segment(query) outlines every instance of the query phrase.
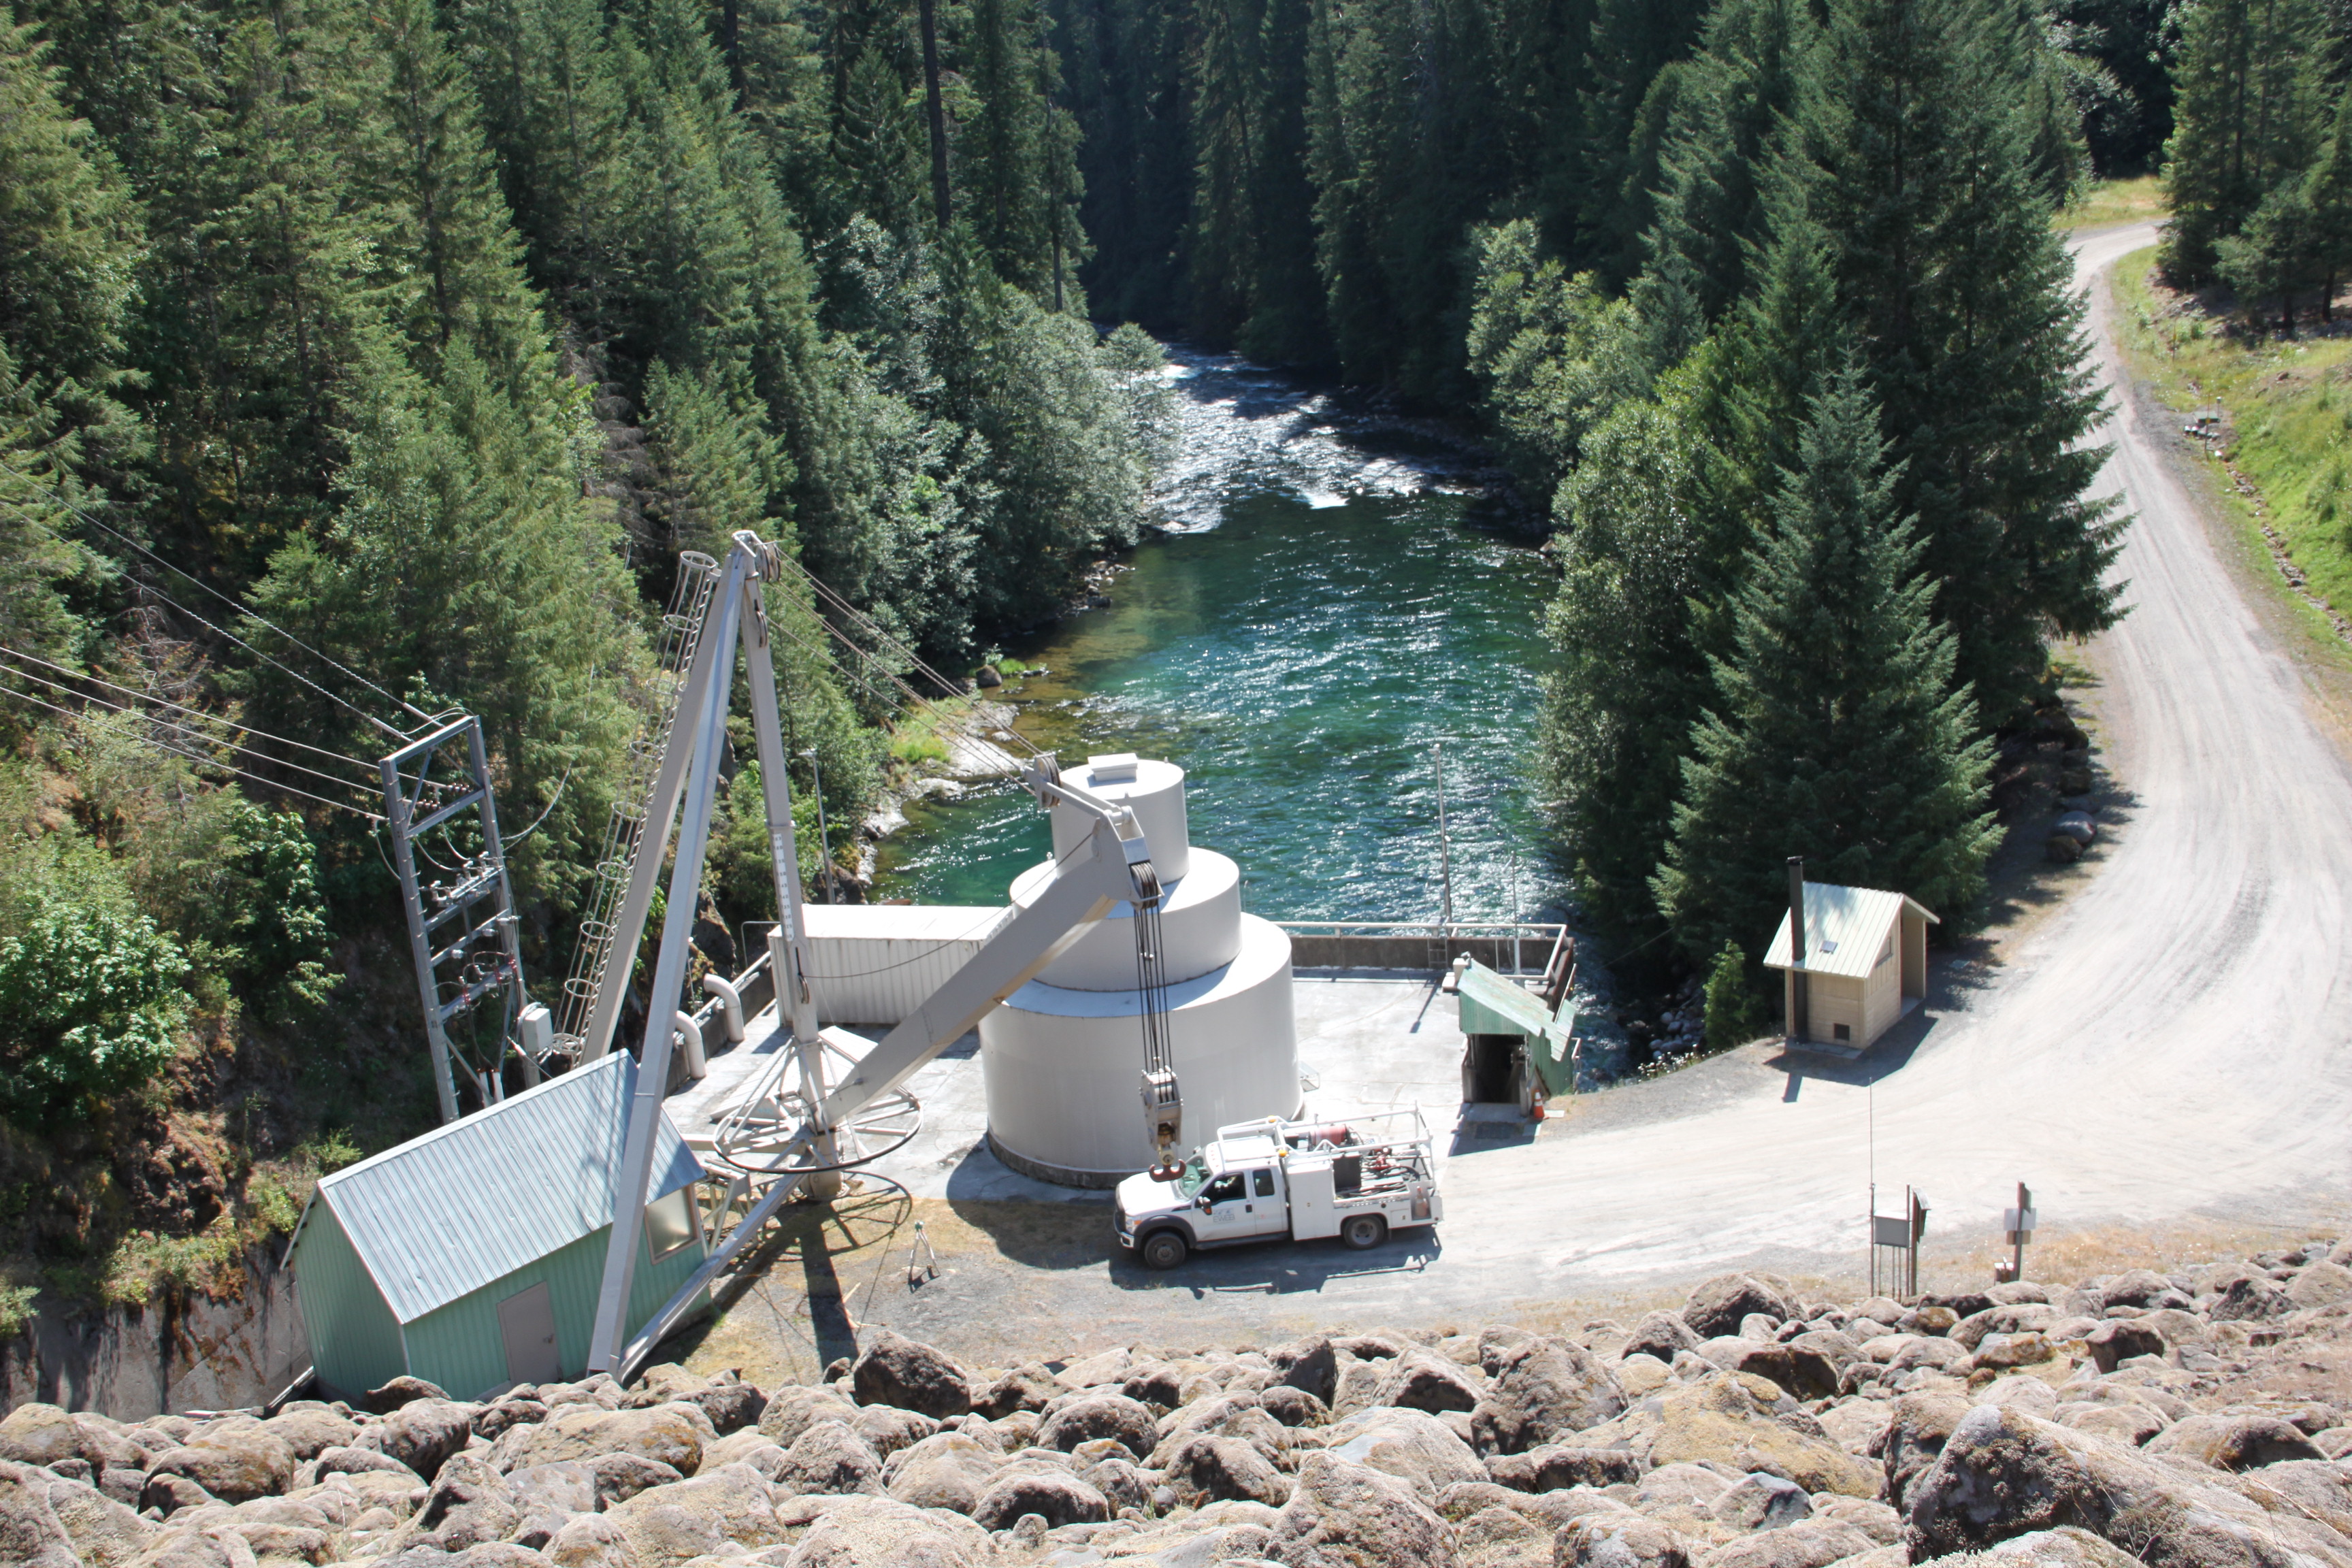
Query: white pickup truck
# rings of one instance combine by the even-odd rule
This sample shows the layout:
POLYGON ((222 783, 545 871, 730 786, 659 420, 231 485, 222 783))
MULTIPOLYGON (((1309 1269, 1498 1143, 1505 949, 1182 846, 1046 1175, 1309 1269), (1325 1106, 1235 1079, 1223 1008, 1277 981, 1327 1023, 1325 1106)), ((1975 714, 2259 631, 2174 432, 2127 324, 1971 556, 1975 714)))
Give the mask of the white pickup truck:
POLYGON ((1433 1224, 1442 1218, 1433 1142, 1423 1117, 1415 1110, 1314 1122, 1270 1119, 1220 1127, 1217 1139, 1193 1152, 1175 1181, 1162 1182, 1145 1173, 1128 1177, 1117 1189, 1116 1223, 1119 1244, 1158 1270, 1178 1267, 1192 1250, 1274 1238, 1298 1240, 1335 1237, 1354 1249, 1376 1247, 1393 1229, 1433 1224))

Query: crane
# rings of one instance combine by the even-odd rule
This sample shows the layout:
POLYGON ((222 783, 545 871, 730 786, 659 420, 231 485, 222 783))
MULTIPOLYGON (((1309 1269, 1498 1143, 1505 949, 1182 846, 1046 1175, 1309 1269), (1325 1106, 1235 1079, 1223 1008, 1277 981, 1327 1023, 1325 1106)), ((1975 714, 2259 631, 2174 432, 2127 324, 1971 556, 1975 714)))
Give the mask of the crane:
MULTIPOLYGON (((1181 1171, 1182 1099, 1172 1063, 1158 921, 1164 893, 1134 812, 1064 779, 1051 753, 1025 764, 1021 781, 1044 809, 1066 805, 1089 820, 1086 838, 1060 859, 1045 892, 996 928, 978 952, 877 1044, 817 1024, 762 584, 781 579, 786 565, 775 546, 742 531, 718 571, 677 707, 672 734, 650 788, 607 951, 633 953, 643 930, 675 813, 679 824, 616 1194, 646 1191, 678 1020, 664 1005, 680 994, 708 844, 738 644, 745 661, 780 924, 768 939, 780 1022, 791 1039, 720 1126, 720 1152, 738 1170, 720 1212, 750 1205, 676 1294, 629 1336, 625 1315, 645 1219, 639 1204, 616 1203, 587 1366, 625 1379, 782 1204, 799 1194, 829 1198, 871 1143, 909 1136, 919 1110, 904 1085, 1120 902, 1133 903, 1144 1045, 1140 1094, 1153 1173, 1167 1181, 1181 1171)), ((600 1055, 618 1012, 600 962, 579 1012, 587 1020, 585 1054, 600 1055)))

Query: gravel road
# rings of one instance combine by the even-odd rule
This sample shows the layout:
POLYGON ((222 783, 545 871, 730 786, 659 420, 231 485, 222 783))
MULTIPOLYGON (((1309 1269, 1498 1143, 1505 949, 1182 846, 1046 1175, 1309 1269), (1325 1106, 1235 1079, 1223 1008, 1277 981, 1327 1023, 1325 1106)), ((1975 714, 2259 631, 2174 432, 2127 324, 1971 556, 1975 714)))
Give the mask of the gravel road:
MULTIPOLYGON (((2190 1215, 2286 1221, 2334 1212, 2347 1190, 2352 1016, 2346 942, 2352 879, 2352 770, 2314 721, 2297 669, 2252 614, 2166 453, 2175 439, 2160 411, 2132 411, 2099 289, 2094 301, 2097 364, 2116 410, 2100 487, 2137 514, 2121 563, 2130 615, 2090 647, 2108 770, 2130 799, 2087 885, 1972 989, 1946 972, 1937 1016, 1906 1060, 1837 1079, 1769 1070, 1753 1052, 1700 1068, 1727 1095, 1696 1114, 1643 1119, 1453 1163, 1443 1259, 1425 1282, 1483 1291, 1515 1278, 1515 1294, 1699 1269, 1744 1255, 1812 1272, 1854 1268, 1868 1184, 1922 1189, 1942 1230, 1990 1228, 2023 1179, 2051 1225, 2154 1224, 2190 1215)), ((2083 236, 2074 246, 2084 281, 2156 237, 2152 225, 2083 236)))

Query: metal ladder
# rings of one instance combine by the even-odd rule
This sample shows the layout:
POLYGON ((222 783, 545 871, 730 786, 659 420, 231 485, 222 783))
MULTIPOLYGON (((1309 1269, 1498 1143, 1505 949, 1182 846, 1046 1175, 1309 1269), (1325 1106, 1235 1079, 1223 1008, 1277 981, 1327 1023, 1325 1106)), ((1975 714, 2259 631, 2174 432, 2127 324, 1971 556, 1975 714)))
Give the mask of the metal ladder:
POLYGON ((719 562, 701 552, 687 552, 679 556, 679 576, 662 624, 661 644, 652 685, 655 700, 644 728, 632 743, 595 867, 588 912, 582 923, 570 970, 560 995, 552 1053, 573 1058, 602 1054, 604 1042, 588 1043, 586 1036, 611 967, 620 908, 654 804, 656 784, 672 742, 679 705, 721 574, 719 562))

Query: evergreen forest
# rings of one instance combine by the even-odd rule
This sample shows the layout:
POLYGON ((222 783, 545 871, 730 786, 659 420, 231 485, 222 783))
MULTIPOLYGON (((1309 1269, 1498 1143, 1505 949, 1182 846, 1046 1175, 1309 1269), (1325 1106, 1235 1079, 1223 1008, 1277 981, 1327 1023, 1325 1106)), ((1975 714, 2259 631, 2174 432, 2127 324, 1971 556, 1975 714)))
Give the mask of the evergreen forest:
MULTIPOLYGON (((1983 891, 1990 738, 2048 693, 2053 644, 2112 624, 2123 517, 2090 495, 2100 414, 2057 211, 2090 180, 2163 172, 2176 214, 2163 264, 2179 280, 2323 314, 2352 253, 2352 9, 2337 0, 16 0, 0 37, 0 1329, 32 1298, 140 1300, 155 1278, 194 1279, 287 1214, 289 1182, 422 1130, 433 1112, 371 762, 437 714, 481 717, 535 976, 562 974, 630 749, 651 712, 677 558, 755 529, 806 570, 769 590, 801 808, 855 822, 921 753, 896 689, 983 662, 1084 595, 1091 568, 1143 536, 1168 431, 1160 339, 1174 336, 1474 422, 1562 566, 1538 768, 1593 919, 1709 963, 1771 908, 1783 855, 1965 912, 1983 891)), ((756 765, 735 768, 712 856, 706 953, 767 917, 756 765)))

